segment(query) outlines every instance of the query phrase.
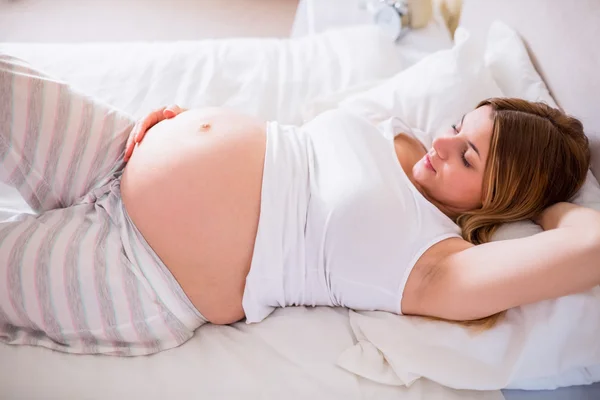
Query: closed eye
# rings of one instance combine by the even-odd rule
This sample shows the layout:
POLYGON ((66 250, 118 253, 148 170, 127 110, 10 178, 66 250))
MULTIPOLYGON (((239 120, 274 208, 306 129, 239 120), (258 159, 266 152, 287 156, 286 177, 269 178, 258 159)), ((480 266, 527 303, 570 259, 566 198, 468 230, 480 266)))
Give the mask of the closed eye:
MULTIPOLYGON (((471 168, 471 165, 467 160, 465 156, 467 150, 466 150, 462 152, 461 156, 463 163, 467 168, 471 168)), ((452 128, 453 128, 455 134, 458 134, 459 132, 455 124, 452 124, 452 128)))
POLYGON ((470 168, 471 166, 471 165, 467 160, 465 156, 466 152, 466 149, 463 153, 462 151, 462 155, 461 157, 463 161, 463 164, 466 166, 464 167, 470 168))

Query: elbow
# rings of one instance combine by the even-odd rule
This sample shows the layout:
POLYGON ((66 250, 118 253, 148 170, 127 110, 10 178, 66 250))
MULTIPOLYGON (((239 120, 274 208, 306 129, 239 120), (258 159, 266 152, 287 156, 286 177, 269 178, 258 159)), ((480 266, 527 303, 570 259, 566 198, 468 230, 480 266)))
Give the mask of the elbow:
POLYGON ((436 317, 449 321, 461 323, 466 323, 468 324, 473 322, 480 321, 496 314, 492 312, 479 308, 465 308, 461 309, 447 310, 436 317))
POLYGON ((467 303, 460 301, 455 297, 443 299, 439 297, 419 302, 419 306, 407 307, 403 312, 404 314, 428 317, 449 321, 461 323, 467 323, 484 319, 504 310, 498 310, 492 307, 484 301, 472 302, 467 303))

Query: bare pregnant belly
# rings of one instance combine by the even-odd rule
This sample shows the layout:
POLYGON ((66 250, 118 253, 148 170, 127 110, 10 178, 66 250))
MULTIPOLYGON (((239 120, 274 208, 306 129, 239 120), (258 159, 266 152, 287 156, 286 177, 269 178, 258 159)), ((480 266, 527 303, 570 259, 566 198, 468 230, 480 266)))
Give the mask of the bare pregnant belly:
POLYGON ((123 202, 131 218, 152 248, 171 271, 196 308, 211 322, 219 324, 231 323, 243 319, 242 298, 246 276, 250 268, 260 211, 260 200, 266 139, 264 122, 231 110, 212 108, 186 111, 173 119, 161 122, 150 130, 133 154, 124 171, 121 186, 123 202))

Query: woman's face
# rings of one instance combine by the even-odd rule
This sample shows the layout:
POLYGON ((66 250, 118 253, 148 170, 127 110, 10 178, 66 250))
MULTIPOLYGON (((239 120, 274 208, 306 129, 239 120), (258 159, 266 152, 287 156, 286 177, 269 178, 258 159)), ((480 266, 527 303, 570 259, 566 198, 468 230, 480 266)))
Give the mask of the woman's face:
POLYGON ((481 206, 484 173, 491 141, 493 127, 492 108, 488 106, 483 106, 470 112, 454 125, 449 127, 442 135, 433 141, 432 147, 426 155, 414 165, 412 171, 414 180, 419 186, 424 195, 453 213, 459 213, 475 209, 481 206), (429 158, 431 167, 427 166, 429 158))

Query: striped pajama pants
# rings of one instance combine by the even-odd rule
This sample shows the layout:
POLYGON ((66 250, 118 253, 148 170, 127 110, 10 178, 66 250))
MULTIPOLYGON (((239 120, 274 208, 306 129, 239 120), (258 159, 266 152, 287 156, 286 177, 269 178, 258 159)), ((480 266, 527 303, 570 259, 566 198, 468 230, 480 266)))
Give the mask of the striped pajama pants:
POLYGON ((43 75, 22 61, 0 54, 0 179, 17 189, 36 214, 20 214, 0 223, 0 341, 9 344, 37 345, 68 353, 124 355, 129 356, 150 354, 177 346, 191 338, 195 329, 207 321, 193 306, 169 271, 149 246, 128 216, 120 197, 120 176, 125 165, 122 160, 127 138, 134 125, 130 117, 74 91, 66 84, 43 75))

